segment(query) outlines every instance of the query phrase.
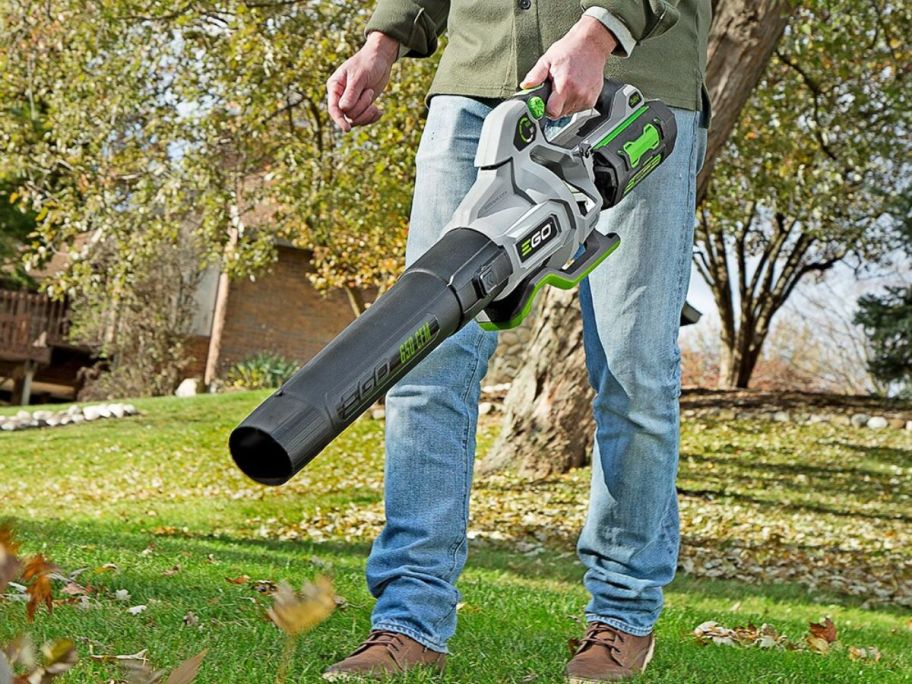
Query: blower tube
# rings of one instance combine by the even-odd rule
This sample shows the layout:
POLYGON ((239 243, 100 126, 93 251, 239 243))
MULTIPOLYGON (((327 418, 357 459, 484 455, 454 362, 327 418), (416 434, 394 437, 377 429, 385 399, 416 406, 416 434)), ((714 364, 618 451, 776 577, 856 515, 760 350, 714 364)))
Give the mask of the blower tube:
POLYGON ((235 464, 250 478, 265 485, 281 485, 289 480, 404 375, 446 339, 475 317, 506 286, 511 270, 510 260, 503 249, 484 235, 467 227, 450 230, 403 274, 398 282, 233 430, 228 441, 235 464))

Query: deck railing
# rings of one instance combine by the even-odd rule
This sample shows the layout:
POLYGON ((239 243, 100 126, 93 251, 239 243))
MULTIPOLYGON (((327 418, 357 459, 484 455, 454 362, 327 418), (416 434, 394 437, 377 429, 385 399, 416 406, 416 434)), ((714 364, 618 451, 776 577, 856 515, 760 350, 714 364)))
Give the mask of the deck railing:
POLYGON ((66 301, 53 300, 45 295, 18 291, 0 290, 0 356, 42 360, 49 355, 49 348, 54 345, 66 344, 69 326, 68 305, 66 301))

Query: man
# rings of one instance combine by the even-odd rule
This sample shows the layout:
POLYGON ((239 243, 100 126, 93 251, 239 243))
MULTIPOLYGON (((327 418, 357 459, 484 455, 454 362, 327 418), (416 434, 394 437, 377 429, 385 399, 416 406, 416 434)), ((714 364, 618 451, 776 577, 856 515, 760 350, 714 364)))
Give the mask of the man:
MULTIPOLYGON (((593 405, 596 427, 589 515, 577 546, 591 598, 586 613, 589 627, 565 673, 569 682, 617 681, 643 671, 654 652, 653 628, 662 608, 662 587, 674 578, 679 538, 675 481, 678 447, 679 352, 675 341, 689 278, 694 214, 695 176, 702 161, 707 117, 703 84, 710 0, 471 0, 379 0, 363 48, 337 70, 328 81, 328 107, 333 120, 344 130, 378 121, 380 112, 375 102, 389 79, 391 65, 401 56, 427 57, 436 50, 438 36, 446 27, 449 41, 430 92, 429 116, 416 159, 417 175, 406 257, 410 264, 433 244, 475 178, 473 160, 483 119, 500 98, 550 79, 553 85, 546 116, 555 120, 593 105, 606 75, 638 86, 647 97, 661 97, 675 112, 679 135, 674 153, 620 205, 602 214, 600 230, 620 233, 623 246, 582 284, 580 294, 588 372, 597 395, 593 405)), ((466 560, 466 536, 480 384, 497 339, 472 323, 439 347, 387 395, 386 526, 373 546, 367 566, 368 587, 376 599, 370 636, 351 656, 327 669, 326 679, 375 678, 421 666, 443 669, 448 639, 454 634, 459 593, 454 586, 466 560)))

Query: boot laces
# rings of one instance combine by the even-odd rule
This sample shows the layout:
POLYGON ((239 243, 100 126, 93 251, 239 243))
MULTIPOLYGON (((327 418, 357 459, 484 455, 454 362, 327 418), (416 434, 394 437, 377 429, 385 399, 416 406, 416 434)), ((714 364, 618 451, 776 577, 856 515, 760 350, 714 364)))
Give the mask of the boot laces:
POLYGON ((619 644, 624 644, 624 635, 619 631, 609 625, 602 623, 592 623, 580 643, 578 652, 583 651, 587 646, 596 645, 606 648, 609 652, 610 657, 619 665, 623 665, 617 656, 621 651, 619 644))

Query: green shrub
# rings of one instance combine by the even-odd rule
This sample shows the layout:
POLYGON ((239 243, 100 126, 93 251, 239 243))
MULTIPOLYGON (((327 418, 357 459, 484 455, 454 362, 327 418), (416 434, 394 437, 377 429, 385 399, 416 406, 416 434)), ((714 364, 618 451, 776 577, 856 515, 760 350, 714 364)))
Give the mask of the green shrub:
POLYGON ((296 363, 272 352, 263 352, 247 358, 231 367, 227 373, 225 379, 227 385, 232 388, 250 390, 276 388, 295 373, 299 367, 296 363))

